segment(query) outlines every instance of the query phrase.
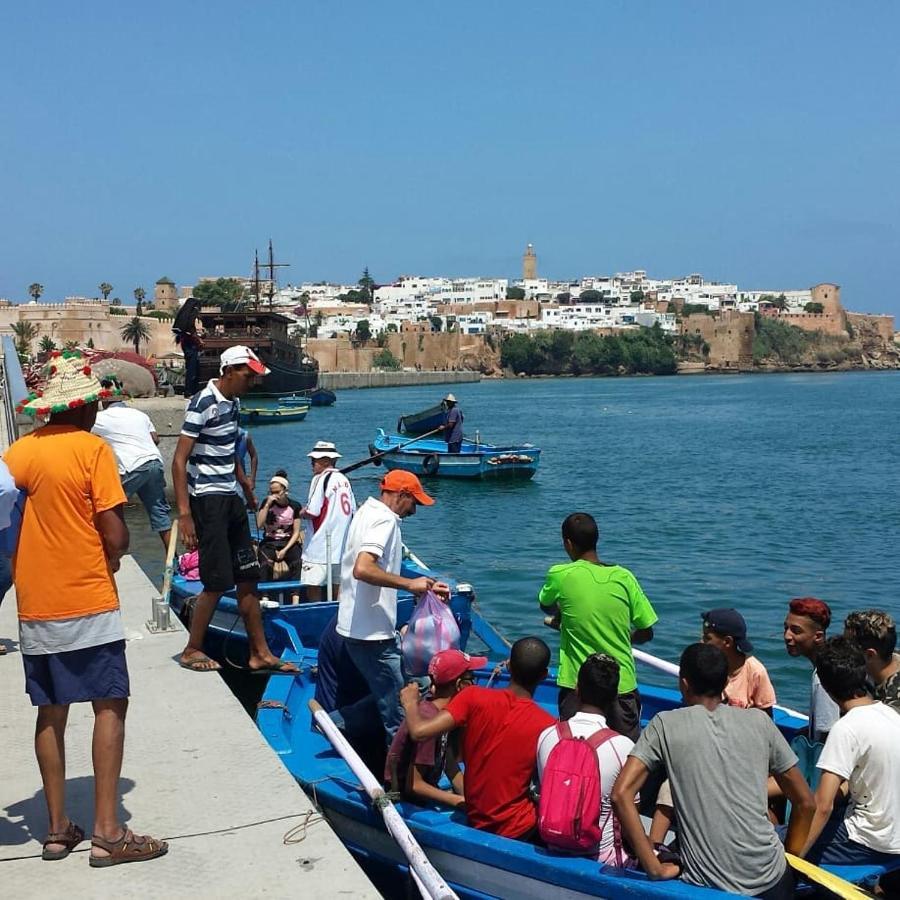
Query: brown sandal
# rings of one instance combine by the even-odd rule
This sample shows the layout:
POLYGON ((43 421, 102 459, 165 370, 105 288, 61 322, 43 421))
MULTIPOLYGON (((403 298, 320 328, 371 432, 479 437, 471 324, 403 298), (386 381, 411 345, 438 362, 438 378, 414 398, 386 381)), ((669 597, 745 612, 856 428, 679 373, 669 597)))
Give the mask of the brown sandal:
POLYGON ((148 836, 137 836, 129 829, 125 829, 122 836, 117 841, 108 841, 95 835, 91 839, 92 846, 106 851, 110 856, 98 857, 91 855, 89 862, 91 867, 107 867, 125 863, 151 860, 165 855, 168 850, 168 843, 148 836))
POLYGON ((70 820, 65 832, 49 833, 43 843, 42 859, 46 861, 54 861, 63 859, 69 855, 72 851, 84 838, 84 830, 70 820), (51 851, 46 848, 50 844, 62 844, 64 849, 51 851))

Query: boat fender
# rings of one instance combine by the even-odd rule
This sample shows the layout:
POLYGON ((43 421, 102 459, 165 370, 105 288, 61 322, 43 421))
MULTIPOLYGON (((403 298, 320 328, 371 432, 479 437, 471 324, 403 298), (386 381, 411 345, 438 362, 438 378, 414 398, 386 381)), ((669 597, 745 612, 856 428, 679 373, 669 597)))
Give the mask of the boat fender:
POLYGON ((424 457, 422 461, 423 472, 428 475, 434 475, 438 472, 440 464, 438 456, 434 454, 429 454, 424 457))
MULTIPOLYGON (((375 457, 378 452, 379 452, 371 442, 368 446, 368 450, 371 457, 375 457)), ((382 466, 382 461, 380 457, 372 459, 372 464, 376 466, 382 466)))

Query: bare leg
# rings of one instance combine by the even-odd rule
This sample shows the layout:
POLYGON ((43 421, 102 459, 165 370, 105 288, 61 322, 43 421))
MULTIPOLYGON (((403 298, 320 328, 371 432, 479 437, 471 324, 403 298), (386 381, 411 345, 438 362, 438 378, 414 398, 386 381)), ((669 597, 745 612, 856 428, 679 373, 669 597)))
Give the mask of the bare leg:
MULTIPOLYGON (((217 603, 222 595, 222 592, 211 592, 205 590, 198 595, 193 608, 188 643, 182 655, 182 662, 189 662, 192 658, 204 656, 203 645, 206 633, 217 603)), ((206 662, 197 664, 196 668, 203 670, 215 670, 221 668, 215 661, 210 660, 206 662)))
POLYGON ((168 551, 169 542, 171 533, 170 528, 166 530, 158 533, 161 539, 166 552, 168 551))
POLYGON ((310 602, 317 602, 323 599, 324 588, 320 586, 307 586, 306 589, 307 600, 310 602))
MULTIPOLYGON (((68 713, 69 709, 68 705, 47 705, 38 708, 35 736, 35 751, 42 779, 48 811, 49 833, 64 833, 69 823, 65 811, 65 748, 64 739, 68 713)), ((48 844, 47 849, 53 851, 64 849, 62 844, 48 844)))
POLYGON ((332 584, 332 600, 336 602, 339 598, 340 590, 340 583, 332 584))
MULTIPOLYGON (((243 620, 248 637, 249 645, 249 665, 252 669, 275 666, 279 661, 272 653, 265 638, 259 601, 256 591, 256 585, 251 582, 241 582, 237 586, 238 609, 243 620)), ((296 671, 296 667, 291 664, 285 664, 286 669, 296 671)))
MULTIPOLYGON (((95 720, 93 732, 92 752, 95 783, 95 817, 94 834, 106 840, 114 841, 122 835, 124 827, 117 818, 117 809, 119 798, 119 782, 124 748, 125 722, 128 699, 93 700, 95 720)), ((109 855, 103 850, 94 846, 91 855, 98 856, 109 855)))

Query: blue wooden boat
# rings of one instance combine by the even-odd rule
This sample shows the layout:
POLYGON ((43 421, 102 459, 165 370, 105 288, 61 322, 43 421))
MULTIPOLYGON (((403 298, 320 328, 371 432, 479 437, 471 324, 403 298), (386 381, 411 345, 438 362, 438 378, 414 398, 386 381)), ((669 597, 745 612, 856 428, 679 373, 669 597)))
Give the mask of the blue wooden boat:
POLYGON ((423 434, 436 429, 443 425, 447 421, 448 409, 442 401, 440 404, 422 411, 400 417, 397 424, 397 432, 410 435, 423 434))
POLYGON ((332 406, 336 401, 336 394, 331 390, 319 387, 309 392, 309 399, 312 406, 332 406))
MULTIPOLYGON (((603 865, 589 859, 558 856, 545 849, 473 829, 467 825, 465 814, 434 805, 423 806, 400 800, 396 805, 431 862, 460 897, 481 900, 488 898, 614 898, 711 898, 733 896, 721 891, 691 886, 681 880, 653 882, 642 873, 603 865)), ((303 671, 295 679, 270 678, 257 717, 258 728, 292 774, 302 784, 340 838, 373 877, 397 888, 408 869, 406 860, 385 829, 380 816, 342 758, 332 748, 327 739, 312 728, 308 702, 315 695, 316 647, 300 635, 310 632, 295 622, 283 657, 297 662, 303 671)), ((470 609, 472 630, 468 645, 483 644, 495 659, 506 659, 508 646, 473 605, 470 609)), ((681 697, 673 690, 641 684, 644 724, 657 712, 679 706, 681 697)), ((789 740, 801 735, 809 724, 805 718, 776 707, 775 722, 789 740)), ((553 676, 539 686, 534 698, 555 716, 558 689, 553 676)), ((856 883, 882 871, 873 867, 828 867, 829 871, 856 883)), ((477 683, 502 687, 509 677, 487 668, 477 673, 477 683)), ((319 612, 313 607, 303 607, 298 617, 319 612)))
POLYGON ((539 466, 541 450, 529 444, 514 446, 501 446, 463 439, 460 453, 451 454, 447 450, 447 444, 443 439, 426 438, 410 443, 410 438, 397 434, 389 434, 380 428, 371 447, 377 452, 389 451, 380 461, 389 469, 400 469, 411 472, 419 476, 437 476, 453 478, 496 478, 531 479, 539 466), (401 449, 395 449, 401 444, 407 444, 401 449))
POLYGON ((310 401, 305 398, 297 398, 290 401, 276 405, 257 405, 254 398, 252 404, 242 404, 240 411, 240 423, 247 425, 254 425, 273 424, 287 422, 299 422, 304 420, 310 408, 310 401))

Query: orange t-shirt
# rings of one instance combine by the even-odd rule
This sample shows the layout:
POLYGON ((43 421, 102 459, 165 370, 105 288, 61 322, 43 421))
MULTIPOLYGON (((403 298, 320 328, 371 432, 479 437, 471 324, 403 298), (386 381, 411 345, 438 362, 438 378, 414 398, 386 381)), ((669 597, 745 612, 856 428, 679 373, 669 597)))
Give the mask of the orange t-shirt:
POLYGON ((71 426, 47 425, 16 441, 3 456, 19 488, 27 491, 28 496, 13 566, 20 620, 60 620, 115 610, 119 605, 115 582, 94 520, 96 515, 126 502, 113 451, 101 438, 71 426))
POLYGON ((743 665, 737 672, 729 676, 725 691, 725 697, 729 705, 742 708, 751 708, 768 709, 774 706, 776 702, 776 695, 767 671, 763 664, 755 656, 747 656, 743 665))

